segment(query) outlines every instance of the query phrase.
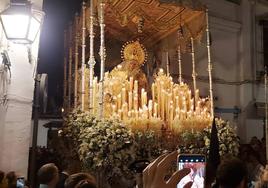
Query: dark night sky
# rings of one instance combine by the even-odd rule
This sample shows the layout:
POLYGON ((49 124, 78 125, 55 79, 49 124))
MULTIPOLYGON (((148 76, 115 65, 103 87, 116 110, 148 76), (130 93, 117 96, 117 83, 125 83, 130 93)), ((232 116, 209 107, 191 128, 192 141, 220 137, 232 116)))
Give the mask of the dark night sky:
POLYGON ((82 0, 44 0, 43 5, 43 9, 46 15, 44 21, 41 34, 39 55, 38 72, 41 73, 48 73, 48 84, 49 106, 52 107, 61 105, 62 101, 63 71, 63 47, 64 29, 67 28, 69 22, 72 21, 75 13, 80 11, 81 7, 82 0))

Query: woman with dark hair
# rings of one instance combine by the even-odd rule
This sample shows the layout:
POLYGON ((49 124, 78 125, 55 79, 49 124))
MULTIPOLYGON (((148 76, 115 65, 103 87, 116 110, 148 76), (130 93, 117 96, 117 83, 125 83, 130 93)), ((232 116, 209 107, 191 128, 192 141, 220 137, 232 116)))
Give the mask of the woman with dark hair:
POLYGON ((7 183, 5 177, 5 173, 2 171, 0 171, 0 188, 7 188, 7 183))
POLYGON ((13 171, 9 172, 6 174, 6 176, 8 186, 8 188, 16 188, 17 186, 16 187, 17 181, 17 177, 15 172, 13 171))
POLYGON ((97 188, 97 184, 95 178, 89 174, 87 173, 77 173, 68 177, 66 181, 65 182, 65 188, 97 188))

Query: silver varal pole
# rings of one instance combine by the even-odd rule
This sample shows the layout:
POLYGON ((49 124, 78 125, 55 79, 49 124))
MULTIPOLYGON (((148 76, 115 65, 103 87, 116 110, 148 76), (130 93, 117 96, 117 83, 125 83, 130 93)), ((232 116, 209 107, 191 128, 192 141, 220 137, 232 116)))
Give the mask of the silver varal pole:
POLYGON ((79 55, 78 50, 78 44, 79 46, 78 40, 79 42, 78 33, 78 14, 76 14, 75 17, 75 67, 74 78, 75 76, 74 83, 74 107, 77 108, 78 102, 78 60, 79 62, 78 55, 79 55))
POLYGON ((63 105, 65 111, 67 107, 67 53, 68 55, 67 50, 67 32, 65 29, 64 34, 64 79, 63 77, 64 81, 63 83, 64 85, 63 94, 64 100, 64 102, 63 105))
POLYGON ((81 74, 81 110, 85 111, 84 110, 85 100, 85 52, 86 44, 85 46, 86 24, 85 16, 86 12, 85 13, 86 9, 86 5, 85 2, 83 2, 82 7, 82 57, 81 74))
POLYGON ((192 75, 193 81, 194 97, 194 108, 196 105, 196 103, 198 99, 197 100, 196 92, 197 88, 196 83, 196 79, 197 73, 196 75, 195 60, 195 55, 194 44, 194 40, 192 36, 191 38, 191 46, 192 62, 192 75))
POLYGON ((178 49, 178 57, 179 71, 179 83, 182 84, 182 69, 181 62, 182 64, 181 53, 181 47, 179 44, 178 49))
POLYGON ((267 106, 268 108, 267 99, 267 68, 265 65, 265 73, 264 77, 265 83, 265 130, 266 146, 266 159, 268 162, 268 148, 267 150, 268 142, 268 118, 267 120, 268 116, 268 110, 267 106))
POLYGON ((166 55, 166 68, 167 76, 171 75, 170 74, 169 67, 169 53, 167 50, 166 55))
POLYGON ((206 28, 207 44, 208 61, 208 66, 209 82, 209 89, 211 105, 211 115, 213 119, 214 117, 214 108, 213 95, 212 78, 212 69, 211 52, 211 48, 210 50, 211 43, 210 34, 209 23, 208 12, 208 8, 206 11, 206 28))
POLYGON ((68 65, 69 70, 68 75, 69 73, 68 78, 68 110, 70 111, 72 106, 71 105, 72 86, 72 54, 73 50, 72 45, 72 34, 73 36, 72 28, 72 24, 70 24, 69 27, 69 61, 68 59, 69 63, 69 67, 68 65))
POLYGON ((105 26, 104 21, 104 11, 105 3, 101 1, 100 6, 100 14, 99 18, 100 28, 100 52, 99 52, 101 64, 100 69, 101 70, 100 74, 99 97, 99 117, 102 118, 103 118, 103 114, 104 98, 104 78, 105 64, 106 52, 105 48, 104 33, 105 26))
POLYGON ((93 97, 97 97, 95 96, 93 96, 93 86, 94 68, 95 64, 96 64, 94 56, 94 11, 94 1, 92 0, 90 2, 90 29, 89 33, 90 41, 90 55, 88 65, 89 63, 89 109, 90 113, 92 113, 94 112, 93 105, 93 97))

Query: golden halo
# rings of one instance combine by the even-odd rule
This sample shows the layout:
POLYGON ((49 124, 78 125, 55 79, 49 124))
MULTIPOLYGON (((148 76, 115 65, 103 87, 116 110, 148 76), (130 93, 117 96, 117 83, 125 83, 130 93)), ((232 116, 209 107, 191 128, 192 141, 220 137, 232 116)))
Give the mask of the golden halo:
POLYGON ((147 52, 145 48, 140 42, 136 40, 137 41, 129 41, 123 45, 121 52, 121 57, 126 63, 126 61, 130 61, 134 60, 138 62, 141 65, 145 63, 147 59, 147 52))

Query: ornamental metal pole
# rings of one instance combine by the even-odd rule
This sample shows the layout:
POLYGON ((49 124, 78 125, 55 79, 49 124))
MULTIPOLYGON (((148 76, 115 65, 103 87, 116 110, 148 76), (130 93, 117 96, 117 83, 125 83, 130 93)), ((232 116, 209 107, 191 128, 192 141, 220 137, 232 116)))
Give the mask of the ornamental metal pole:
POLYGON ((95 64, 96 64, 94 56, 94 1, 92 0, 90 2, 90 29, 89 33, 90 41, 90 55, 88 65, 89 63, 89 110, 92 115, 94 111, 93 106, 93 97, 97 97, 95 96, 93 96, 93 86, 94 68, 95 64))
POLYGON ((104 98, 104 80, 105 62, 106 54, 104 36, 105 27, 104 20, 104 11, 105 3, 101 1, 100 6, 100 15, 99 19, 100 25, 100 49, 99 53, 101 62, 100 70, 100 77, 99 94, 99 117, 102 118, 103 118, 103 114, 104 98))
POLYGON ((72 85, 72 54, 73 50, 72 45, 72 25, 70 22, 69 29, 69 67, 68 65, 69 70, 68 83, 68 109, 70 112, 71 108, 71 101, 72 85))
POLYGON ((178 50, 178 57, 179 71, 179 83, 182 84, 182 69, 181 62, 182 64, 181 53, 181 47, 179 43, 178 50))
POLYGON ((264 78, 265 84, 264 82, 265 86, 265 131, 266 147, 266 160, 268 160, 268 148, 267 150, 268 142, 268 118, 267 120, 268 116, 268 110, 267 106, 268 108, 267 101, 267 68, 265 65, 265 73, 264 78))
POLYGON ((196 103, 198 99, 197 97, 199 97, 195 94, 197 94, 196 92, 197 88, 196 83, 196 77, 197 75, 195 65, 195 55, 194 44, 194 40, 192 36, 191 38, 191 47, 192 63, 192 75, 193 81, 194 97, 194 108, 195 110, 196 103))
POLYGON ((208 61, 208 66, 209 82, 209 89, 211 105, 211 115, 213 119, 214 117, 214 108, 213 95, 212 78, 212 67, 211 54, 211 50, 210 48, 211 44, 210 31, 209 26, 208 9, 206 11, 206 28, 207 44, 208 61))
POLYGON ((64 83, 63 93, 63 97, 64 101, 63 106, 65 111, 67 107, 67 32, 65 29, 64 34, 64 77, 63 75, 64 79, 63 77, 64 80, 63 85, 64 83))
POLYGON ((85 99, 85 52, 86 44, 85 46, 86 24, 85 15, 86 11, 85 13, 86 6, 85 2, 83 2, 82 7, 82 57, 81 74, 81 110, 84 111, 85 99))
POLYGON ((74 71, 75 69, 74 75, 75 79, 74 77, 74 107, 77 108, 78 102, 78 60, 79 62, 78 55, 79 55, 78 50, 79 41, 78 34, 78 14, 76 14, 75 17, 75 67, 74 71))

